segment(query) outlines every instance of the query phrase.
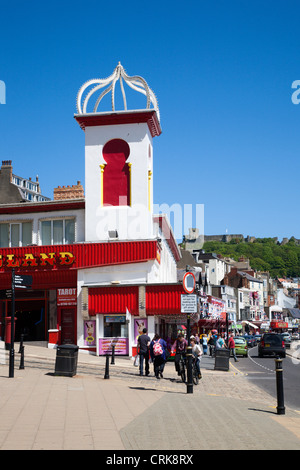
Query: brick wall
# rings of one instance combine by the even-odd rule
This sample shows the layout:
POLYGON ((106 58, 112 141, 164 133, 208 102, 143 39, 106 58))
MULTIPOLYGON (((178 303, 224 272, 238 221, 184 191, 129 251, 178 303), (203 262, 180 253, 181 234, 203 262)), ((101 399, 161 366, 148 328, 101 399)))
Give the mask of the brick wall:
POLYGON ((80 182, 78 180, 77 185, 67 186, 59 186, 56 188, 54 188, 54 200, 77 199, 80 198, 84 198, 84 191, 83 187, 80 182))

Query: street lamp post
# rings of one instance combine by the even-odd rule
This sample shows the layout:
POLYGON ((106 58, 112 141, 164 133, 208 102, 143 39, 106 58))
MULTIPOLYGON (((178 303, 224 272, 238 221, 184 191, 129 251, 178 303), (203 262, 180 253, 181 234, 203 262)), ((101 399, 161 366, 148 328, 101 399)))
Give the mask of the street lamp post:
POLYGON ((187 334, 188 338, 187 355, 187 393, 189 394, 193 393, 193 381, 192 362, 192 355, 193 357, 192 351, 192 347, 190 343, 190 314, 187 314, 187 334))
POLYGON ((227 346, 228 348, 229 334, 229 327, 228 316, 228 312, 226 312, 226 336, 227 346))
POLYGON ((14 376, 14 336, 15 330, 14 332, 15 312, 15 271, 16 270, 12 269, 12 301, 11 322, 11 339, 10 344, 9 365, 9 378, 13 378, 14 376))

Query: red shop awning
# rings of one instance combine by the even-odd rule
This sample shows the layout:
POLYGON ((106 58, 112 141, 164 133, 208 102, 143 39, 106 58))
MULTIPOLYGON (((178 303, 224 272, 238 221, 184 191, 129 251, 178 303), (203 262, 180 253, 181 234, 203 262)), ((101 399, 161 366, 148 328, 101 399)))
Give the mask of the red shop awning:
MULTIPOLYGON (((139 286, 116 286, 110 287, 89 288, 89 315, 95 315, 98 313, 125 313, 127 308, 132 315, 139 315, 139 286)), ((145 311, 146 315, 169 315, 181 313, 181 294, 185 294, 181 284, 158 284, 154 285, 145 285, 145 311)))
POLYGON ((126 313, 126 307, 132 315, 138 315, 139 311, 139 307, 138 286, 131 286, 125 287, 121 286, 119 287, 109 287, 89 288, 89 294, 88 303, 89 315, 112 313, 126 313))
POLYGON ((146 309, 147 315, 164 315, 181 314, 181 294, 186 294, 183 288, 182 284, 165 284, 163 285, 160 284, 156 285, 152 285, 146 286, 146 309))

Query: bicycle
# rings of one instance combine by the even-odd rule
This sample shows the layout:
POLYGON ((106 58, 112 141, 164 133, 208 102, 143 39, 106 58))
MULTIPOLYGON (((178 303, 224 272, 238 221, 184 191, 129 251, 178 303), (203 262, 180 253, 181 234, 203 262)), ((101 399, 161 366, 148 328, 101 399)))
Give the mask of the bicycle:
POLYGON ((184 382, 185 384, 186 380, 186 361, 185 357, 181 354, 180 359, 178 364, 180 376, 183 383, 184 382))
MULTIPOLYGON (((187 359, 182 355, 181 355, 179 363, 179 371, 182 382, 186 383, 187 367, 187 359)), ((193 358, 192 367, 192 373, 193 383, 196 385, 200 384, 199 383, 199 378, 197 369, 196 364, 196 358, 193 358)))

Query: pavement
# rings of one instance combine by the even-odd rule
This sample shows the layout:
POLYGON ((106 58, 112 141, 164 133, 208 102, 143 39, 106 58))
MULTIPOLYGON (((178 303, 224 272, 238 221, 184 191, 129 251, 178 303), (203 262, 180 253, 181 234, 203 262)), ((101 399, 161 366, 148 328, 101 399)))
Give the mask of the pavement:
POLYGON ((201 362, 202 378, 191 394, 177 376, 172 361, 166 364, 163 379, 156 380, 152 369, 149 377, 140 377, 132 359, 115 356, 115 364, 109 363, 109 378, 105 378, 106 359, 79 351, 76 376, 68 377, 55 375, 56 350, 25 344, 24 355, 24 369, 19 369, 20 362, 19 345, 15 343, 15 362, 14 377, 9 377, 8 352, 0 350, 0 414, 1 418, 0 433, 0 450, 100 450, 111 452, 140 451, 181 452, 185 454, 205 450, 300 450, 300 410, 286 408, 284 416, 277 414, 277 398, 266 393, 254 385, 238 368, 239 364, 230 362, 230 371, 214 370, 214 359, 207 356, 201 362))

